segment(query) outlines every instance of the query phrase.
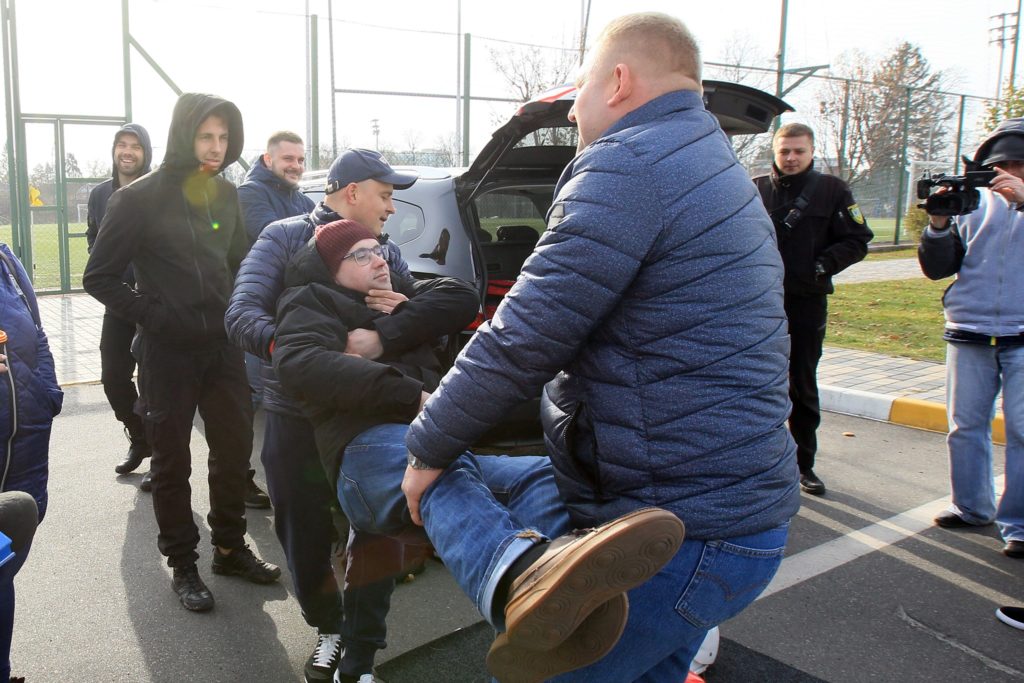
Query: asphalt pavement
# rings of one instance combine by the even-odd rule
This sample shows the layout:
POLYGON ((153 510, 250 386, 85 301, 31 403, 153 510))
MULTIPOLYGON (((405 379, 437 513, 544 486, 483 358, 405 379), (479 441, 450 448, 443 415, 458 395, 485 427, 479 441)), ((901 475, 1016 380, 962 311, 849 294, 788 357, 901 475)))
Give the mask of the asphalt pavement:
MULTIPOLYGON (((944 366, 828 347, 818 373, 825 413, 819 436, 821 451, 816 469, 830 489, 824 498, 804 496, 802 509, 793 521, 787 555, 775 581, 752 607, 723 626, 720 656, 706 678, 713 683, 757 681, 1019 681, 1024 679, 1024 634, 995 620, 994 609, 1001 604, 1024 604, 1024 561, 1005 558, 994 526, 958 532, 935 528, 929 520, 949 502, 943 423, 944 366)), ((99 387, 98 342, 102 308, 85 294, 42 297, 40 307, 66 393, 64 413, 55 421, 51 444, 50 507, 27 564, 17 579, 18 607, 12 657, 13 673, 32 683, 67 680, 152 682, 193 681, 276 683, 298 681, 315 636, 301 618, 287 571, 278 585, 256 586, 210 573, 205 444, 200 423, 193 433, 193 510, 202 534, 200 568, 218 603, 210 614, 183 611, 170 588, 170 572, 159 556, 150 496, 137 490, 142 472, 117 478, 112 471, 127 446, 99 387)), ((439 563, 429 563, 426 572, 396 590, 389 619, 389 647, 378 655, 378 673, 389 683, 456 683, 488 680, 482 661, 493 634, 439 563)), ((284 567, 284 558, 273 532, 273 511, 247 511, 250 542, 257 554, 284 567)), ((843 278, 891 279, 920 276, 913 259, 856 265, 843 278)), ((997 474, 1002 471, 1002 449, 997 446, 997 474)), ((258 413, 256 453, 262 430, 258 413)))

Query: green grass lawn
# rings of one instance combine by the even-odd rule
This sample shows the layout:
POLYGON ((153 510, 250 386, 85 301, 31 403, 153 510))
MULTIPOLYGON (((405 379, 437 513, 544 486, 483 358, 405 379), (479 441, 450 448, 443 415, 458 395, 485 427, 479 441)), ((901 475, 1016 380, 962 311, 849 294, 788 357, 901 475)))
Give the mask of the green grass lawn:
MULTIPOLYGON (((35 223, 32 228, 32 264, 24 264, 32 278, 34 287, 38 292, 59 291, 61 286, 59 248, 59 236, 56 224, 35 223)), ((82 276, 88 257, 87 242, 84 236, 77 237, 69 235, 68 243, 71 271, 71 280, 70 284, 72 289, 81 289, 82 276)), ((12 233, 10 225, 0 225, 0 241, 12 246, 12 233)), ((68 229, 70 234, 84 233, 87 226, 83 224, 71 224, 68 229)))
POLYGON ((867 261, 882 261, 900 259, 917 258, 917 246, 906 246, 908 247, 896 249, 889 251, 869 251, 865 259, 867 261))
POLYGON ((951 280, 932 281, 922 277, 918 279, 874 282, 837 285, 835 294, 829 299, 829 317, 826 341, 828 345, 924 360, 943 361, 945 356, 945 343, 942 339, 944 321, 941 296, 951 280))

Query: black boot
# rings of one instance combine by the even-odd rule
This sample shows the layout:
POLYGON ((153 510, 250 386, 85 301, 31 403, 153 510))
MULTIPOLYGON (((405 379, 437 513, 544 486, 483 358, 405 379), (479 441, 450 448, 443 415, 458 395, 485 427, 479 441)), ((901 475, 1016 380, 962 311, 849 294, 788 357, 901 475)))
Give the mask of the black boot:
POLYGON ((125 432, 130 441, 130 447, 122 462, 115 467, 115 472, 120 475, 130 473, 137 469, 145 458, 150 457, 151 449, 146 439, 142 421, 138 416, 132 414, 132 418, 125 420, 125 432))

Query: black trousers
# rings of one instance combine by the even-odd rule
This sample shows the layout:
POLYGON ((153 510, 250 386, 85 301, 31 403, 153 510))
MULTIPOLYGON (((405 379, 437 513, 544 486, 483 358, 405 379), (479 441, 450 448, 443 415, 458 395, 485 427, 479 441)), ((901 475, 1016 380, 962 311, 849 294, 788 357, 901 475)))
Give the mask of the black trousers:
POLYGON ((102 322, 100 343, 101 363, 101 380, 105 394, 117 420, 124 424, 133 440, 144 438, 141 418, 134 411, 138 394, 133 378, 136 366, 136 360, 131 351, 132 341, 136 331, 135 324, 124 320, 110 313, 105 313, 102 322))
POLYGON ((192 516, 190 479, 191 471, 190 442, 194 416, 197 410, 202 418, 209 451, 208 455, 210 511, 207 517, 213 544, 227 548, 241 548, 246 530, 244 496, 253 437, 252 427, 253 411, 241 351, 226 341, 212 343, 197 349, 186 349, 165 345, 144 331, 140 336, 136 352, 139 356, 141 401, 147 434, 152 450, 153 505, 159 530, 158 547, 171 567, 183 567, 196 562, 199 533, 192 516))
POLYGON ((792 412, 789 419, 790 431, 797 445, 797 458, 800 471, 805 472, 813 468, 817 449, 816 431, 820 424, 820 407, 816 373, 822 350, 827 324, 827 299, 825 295, 800 296, 785 294, 785 309, 788 319, 791 344, 789 376, 790 384, 789 394, 792 404, 792 412))
POLYGON ((334 508, 337 504, 337 490, 329 481, 319 458, 312 425, 308 420, 267 410, 261 459, 267 476, 268 492, 274 507, 274 528, 285 554, 292 577, 296 598, 307 623, 321 632, 342 634, 344 655, 339 667, 345 674, 359 674, 371 671, 376 651, 386 646, 386 618, 395 584, 394 577, 403 573, 407 552, 400 542, 391 538, 356 532, 349 537, 343 592, 339 588, 333 565, 333 545, 337 538, 334 508))

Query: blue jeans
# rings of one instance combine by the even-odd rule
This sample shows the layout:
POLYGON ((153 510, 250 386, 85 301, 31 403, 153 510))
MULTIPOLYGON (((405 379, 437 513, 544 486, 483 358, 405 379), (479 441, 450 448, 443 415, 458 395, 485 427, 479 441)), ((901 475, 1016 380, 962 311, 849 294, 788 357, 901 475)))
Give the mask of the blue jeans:
MULTIPOLYGON (((560 536, 570 529, 569 518, 556 487, 549 458, 534 456, 476 456, 468 453, 457 458, 426 492, 420 503, 426 534, 464 592, 488 621, 498 629, 504 629, 504 605, 493 605, 498 582, 513 562, 540 539, 560 536)), ((406 467, 407 454, 405 440, 408 424, 387 424, 372 427, 351 441, 345 451, 337 484, 338 499, 353 528, 370 533, 397 536, 412 541, 423 538, 423 530, 413 525, 400 486, 406 467)))
POLYGON ((947 410, 949 425, 948 444, 952 493, 952 511, 969 523, 984 524, 995 520, 1004 540, 1024 540, 1024 346, 994 346, 950 342, 947 346, 947 410), (1003 410, 1006 428, 1005 471, 1005 484, 1002 498, 997 509, 992 471, 993 457, 991 438, 991 422, 995 414, 995 401, 1001 387, 1003 392, 1003 410))
POLYGON ((623 636, 607 656, 594 664, 551 679, 560 683, 572 681, 641 681, 648 683, 685 680, 689 665, 709 629, 738 614, 757 598, 774 576, 782 560, 789 527, 788 522, 776 528, 746 536, 714 541, 687 540, 674 558, 652 579, 629 592, 629 617, 623 636))

